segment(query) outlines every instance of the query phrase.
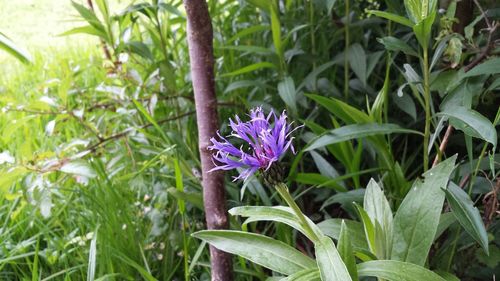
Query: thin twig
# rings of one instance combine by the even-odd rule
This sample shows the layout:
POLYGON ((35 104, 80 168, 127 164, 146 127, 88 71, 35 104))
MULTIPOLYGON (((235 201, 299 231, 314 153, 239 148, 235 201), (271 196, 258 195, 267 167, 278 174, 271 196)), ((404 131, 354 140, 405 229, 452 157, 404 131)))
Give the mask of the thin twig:
MULTIPOLYGON (((129 128, 119 133, 117 133, 105 138, 103 138, 98 142, 86 148, 85 151, 89 151, 93 152, 99 147, 105 144, 110 141, 118 139, 126 136, 130 133, 136 129, 145 129, 149 127, 153 126, 152 122, 147 124, 143 125, 134 129, 135 128, 129 128)), ((171 121, 177 120, 193 114, 196 112, 194 111, 189 111, 189 112, 176 116, 164 119, 157 121, 157 124, 162 124, 171 121)))
POLYGON ((441 160, 441 156, 442 156, 446 148, 450 137, 453 131, 453 126, 449 125, 448 125, 447 129, 443 138, 443 140, 440 145, 439 150, 434 159, 432 167, 436 166, 439 162, 441 160))

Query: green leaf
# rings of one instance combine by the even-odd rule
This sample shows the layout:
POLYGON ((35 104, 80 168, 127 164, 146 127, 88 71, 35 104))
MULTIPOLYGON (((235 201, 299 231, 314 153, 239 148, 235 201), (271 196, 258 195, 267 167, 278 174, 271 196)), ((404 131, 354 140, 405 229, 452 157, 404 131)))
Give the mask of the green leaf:
POLYGON ((185 18, 184 14, 177 9, 174 5, 163 2, 160 2, 158 5, 160 9, 168 12, 172 14, 174 14, 182 18, 185 18))
POLYGON ((490 143, 496 148, 497 142, 497 133, 492 123, 485 117, 479 113, 471 109, 461 106, 449 106, 443 111, 436 115, 441 116, 453 117, 452 122, 458 129, 462 130, 466 134, 473 137, 480 138, 490 143))
POLYGON ((372 118, 364 112, 340 100, 321 96, 320 95, 308 94, 307 97, 312 99, 324 107, 329 111, 335 116, 339 118, 346 123, 350 124, 355 123, 368 123, 373 122, 372 118))
POLYGON ((239 69, 231 72, 220 75, 220 77, 225 77, 234 76, 246 73, 251 72, 262 69, 267 68, 275 68, 277 67, 273 64, 268 62, 261 62, 253 64, 252 64, 239 69))
POLYGON ((332 178, 327 177, 317 173, 298 173, 295 178, 296 182, 308 185, 312 185, 324 187, 330 187, 340 192, 346 192, 347 190, 346 188, 342 186, 337 183, 345 179, 344 176, 340 176, 332 179, 332 178))
POLYGON ((201 210, 204 210, 203 205, 203 198, 201 194, 200 193, 190 192, 186 192, 178 190, 174 187, 172 187, 167 189, 167 192, 178 200, 181 200, 186 201, 190 203, 194 206, 201 210))
POLYGON ((124 44, 123 47, 126 50, 136 54, 146 59, 153 60, 154 60, 154 57, 149 48, 148 45, 138 41, 131 41, 124 44))
POLYGON ((293 113, 297 113, 296 100, 296 91, 294 82, 292 78, 287 76, 278 85, 278 92, 280 96, 287 106, 291 109, 293 113))
POLYGON ((220 47, 217 49, 228 50, 233 50, 237 51, 253 53, 257 54, 261 54, 266 55, 273 54, 273 51, 268 48, 258 46, 244 45, 239 45, 235 46, 226 46, 220 47))
POLYGON ((340 256, 344 262, 352 279, 354 280, 358 280, 357 270, 356 265, 356 261, 353 250, 348 229, 346 224, 342 219, 341 227, 340 236, 338 240, 338 249, 340 256))
POLYGON ((285 278, 279 279, 281 281, 321 281, 320 277, 320 273, 318 269, 316 268, 312 268, 314 269, 307 269, 296 273, 289 276, 285 278))
MULTIPOLYGON (((249 217, 245 222, 245 224, 256 221, 272 221, 284 223, 301 232, 307 236, 307 231, 305 231, 301 225, 299 220, 291 208, 282 206, 276 206, 272 207, 264 206, 244 206, 240 207, 236 207, 229 210, 229 213, 234 216, 249 217)), ((323 235, 321 231, 312 221, 307 218, 309 225, 318 237, 323 235)), ((314 237, 307 237, 311 240, 314 237)))
POLYGON ((2 177, 0 177, 0 194, 6 193, 9 189, 13 183, 21 179, 28 171, 23 167, 15 167, 17 168, 10 169, 7 171, 1 170, 2 177))
POLYGON ((240 256, 260 265, 275 271, 286 275, 290 275, 303 270, 317 267, 314 261, 297 250, 280 241, 261 235, 239 231, 217 230, 206 230, 194 233, 193 236, 199 239, 206 241, 220 250, 240 256))
POLYGON ((498 67, 500 63, 500 57, 495 58, 489 59, 482 63, 476 66, 461 76, 462 80, 464 78, 481 75, 489 75, 496 74, 500 73, 500 68, 498 67))
POLYGON ((359 276, 371 276, 390 281, 447 281, 437 274, 423 267, 411 263, 389 260, 377 260, 375 261, 370 261, 358 264, 358 272, 359 276))
POLYGON ((453 213, 458 221, 471 236, 479 243, 486 253, 489 256, 488 241, 488 236, 479 211, 474 205, 474 204, 466 192, 454 183, 450 182, 446 191, 446 198, 450 205, 453 213))
POLYGON ((364 197, 365 189, 361 188, 359 189, 350 190, 346 192, 340 192, 334 195, 323 201, 321 208, 322 209, 332 204, 338 203, 343 205, 346 204, 350 204, 354 202, 362 203, 364 197))
POLYGON ((375 240, 376 236, 375 235, 376 227, 372 222, 366 211, 359 205, 355 203, 356 210, 358 211, 358 214, 361 221, 362 222, 365 235, 365 238, 370 250, 373 254, 377 254, 377 245, 375 240))
MULTIPOLYGON (((180 193, 184 193, 184 187, 182 173, 180 167, 178 158, 174 158, 174 170, 175 176, 176 190, 180 192, 180 193)), ((185 203, 183 199, 181 198, 177 198, 178 205, 180 213, 183 214, 185 213, 185 203)))
POLYGON ((74 27, 76 28, 71 29, 60 34, 57 36, 67 36, 75 34, 87 34, 100 37, 101 38, 105 38, 106 36, 106 34, 102 31, 98 29, 91 25, 87 25, 89 26, 74 27))
POLYGON ((409 27, 413 27, 414 23, 413 23, 408 19, 404 17, 391 13, 382 11, 370 10, 367 12, 370 14, 372 14, 378 17, 384 18, 409 27))
POLYGON ((308 151, 320 148, 328 145, 350 140, 355 139, 371 136, 384 134, 399 133, 406 133, 421 134, 420 132, 413 130, 403 128, 395 124, 388 124, 368 123, 366 124, 356 124, 348 125, 332 130, 321 136, 320 136, 309 143, 305 150, 308 151))
POLYGON ((366 241, 363 226, 360 222, 355 221, 351 220, 339 219, 328 219, 321 222, 317 225, 324 235, 330 236, 334 239, 338 240, 340 239, 341 227, 343 221, 347 226, 347 231, 349 235, 351 244, 355 250, 364 250, 368 249, 368 245, 366 241))
POLYGON ((279 15, 279 11, 276 2, 270 0, 269 4, 271 15, 271 26, 273 42, 277 54, 279 58, 283 61, 283 49, 281 39, 281 25, 279 15))
POLYGON ((454 275, 448 272, 438 270, 434 271, 444 279, 447 281, 459 281, 461 280, 454 275))
POLYGON ((434 241, 441 236, 447 228, 451 226, 456 220, 455 216, 451 213, 453 212, 449 212, 445 213, 442 213, 440 217, 438 226, 435 237, 434 236, 434 241))
POLYGON ((405 42, 402 40, 395 37, 389 36, 381 38, 378 38, 377 41, 384 45, 387 50, 392 51, 400 51, 406 54, 418 57, 419 56, 417 52, 410 46, 405 42))
POLYGON ((348 57, 350 65, 352 69, 364 86, 366 86, 367 80, 367 61, 366 54, 363 48, 359 43, 354 43, 356 44, 351 45, 349 49, 348 50, 348 57))
POLYGON ((315 251, 317 264, 319 269, 322 281, 335 281, 339 280, 346 281, 352 281, 346 266, 342 260, 339 253, 336 248, 332 240, 326 236, 321 237, 319 242, 315 243, 315 251))
POLYGON ((364 202, 363 206, 374 225, 379 224, 381 228, 382 233, 376 233, 376 240, 381 239, 381 241, 376 241, 376 245, 379 245, 376 250, 375 254, 380 259, 386 259, 390 258, 390 252, 392 247, 393 227, 393 217, 391 208, 382 190, 376 182, 372 178, 367 186, 364 198, 364 202))
POLYGON ((392 254, 391 259, 413 263, 419 265, 424 265, 436 233, 443 204, 445 195, 443 189, 447 186, 448 180, 453 170, 457 156, 455 155, 427 171, 424 175, 425 181, 417 180, 401 204, 394 218, 394 232, 392 254))
POLYGON ((97 175, 96 173, 88 163, 83 161, 77 160, 79 161, 75 161, 69 162, 65 164, 59 169, 61 172, 92 178, 96 177, 97 175))
POLYGON ((32 59, 31 60, 31 55, 25 50, 17 46, 8 38, 2 34, 0 32, 0 49, 2 49, 19 60, 20 61, 26 64, 31 63, 32 59))
POLYGON ((244 0, 247 2, 256 6, 266 12, 270 12, 269 1, 267 0, 244 0))
POLYGON ((436 14, 435 12, 434 12, 413 26, 413 30, 418 42, 419 42, 422 48, 428 48, 429 42, 431 36, 432 26, 434 22, 436 14))

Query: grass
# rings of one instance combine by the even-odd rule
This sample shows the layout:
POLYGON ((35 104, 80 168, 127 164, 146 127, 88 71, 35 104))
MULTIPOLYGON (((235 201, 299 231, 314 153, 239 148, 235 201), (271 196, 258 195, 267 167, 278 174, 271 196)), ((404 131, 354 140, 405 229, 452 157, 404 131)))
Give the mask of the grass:
MULTIPOLYGON (((201 212, 190 205, 185 211, 191 222, 185 225, 186 232, 181 231, 181 222, 176 199, 167 193, 167 187, 175 186, 174 172, 168 168, 173 158, 167 151, 173 151, 150 131, 142 131, 150 140, 148 144, 127 140, 127 145, 119 139, 86 159, 97 176, 89 178, 87 184, 81 182, 79 176, 60 172, 34 173, 20 167, 20 176, 26 178, 9 188, 16 179, 8 177, 15 174, 8 166, 0 165, 0 274, 0 280, 86 280, 90 275, 108 280, 168 280, 183 276, 183 249, 194 254, 199 244, 188 234, 203 226, 201 212)), ((115 86, 122 80, 107 76, 107 70, 102 67, 101 50, 96 47, 68 49, 46 56, 41 52, 35 53, 33 65, 16 65, 8 75, 0 77, 1 86, 0 107, 10 109, 0 115, 0 152, 8 151, 17 159, 16 166, 27 167, 74 155, 78 150, 65 148, 70 143, 76 141, 95 141, 95 136, 77 120, 64 114, 38 114, 10 110, 57 111, 66 108, 87 108, 95 101, 106 102, 110 94, 94 90, 102 83, 115 86), (51 106, 39 101, 43 96, 52 98, 59 105, 51 106), (46 125, 55 120, 54 133, 49 136, 46 131, 46 125)), ((141 115, 122 115, 104 110, 99 112, 85 111, 85 120, 89 126, 97 116, 105 121, 98 128, 108 135, 141 121, 141 115)), ((181 176, 187 180, 191 177, 190 165, 181 160, 181 176)), ((197 188, 198 183, 189 181, 185 183, 187 190, 197 188)), ((180 122, 185 127, 187 119, 180 122)), ((135 107, 129 104, 128 111, 135 107)))

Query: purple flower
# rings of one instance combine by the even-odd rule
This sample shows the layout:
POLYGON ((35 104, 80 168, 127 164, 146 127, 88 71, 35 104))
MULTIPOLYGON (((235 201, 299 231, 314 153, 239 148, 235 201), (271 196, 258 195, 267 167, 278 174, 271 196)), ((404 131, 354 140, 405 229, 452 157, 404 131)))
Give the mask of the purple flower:
POLYGON ((289 148, 295 153, 292 143, 293 137, 289 137, 292 132, 291 125, 287 123, 287 116, 284 111, 279 117, 272 111, 266 117, 261 107, 257 107, 250 111, 250 121, 242 122, 238 116, 235 116, 235 120, 229 119, 232 132, 228 137, 235 137, 243 143, 239 149, 218 133, 220 141, 214 138, 210 139, 213 145, 208 148, 216 151, 213 157, 218 163, 211 171, 220 170, 229 170, 239 168, 243 170, 235 180, 241 179, 245 180, 260 169, 266 171, 276 162, 282 157, 289 148), (270 124, 273 117, 274 126, 270 124))

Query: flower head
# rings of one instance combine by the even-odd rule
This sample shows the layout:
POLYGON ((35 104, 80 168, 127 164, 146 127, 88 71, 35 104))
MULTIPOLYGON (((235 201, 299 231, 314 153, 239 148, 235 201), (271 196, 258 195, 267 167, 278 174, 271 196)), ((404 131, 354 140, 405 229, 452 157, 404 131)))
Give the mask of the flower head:
POLYGON ((292 144, 293 137, 289 136, 294 130, 291 129, 291 124, 287 124, 287 116, 284 111, 279 117, 272 111, 266 117, 261 107, 256 107, 250 111, 250 120, 243 123, 237 115, 234 120, 229 120, 232 133, 227 137, 233 137, 239 139, 242 144, 239 149, 225 138, 218 134, 220 140, 210 139, 213 145, 208 148, 216 151, 213 157, 218 163, 211 171, 218 170, 228 170, 240 168, 243 170, 236 179, 246 179, 259 170, 267 171, 276 161, 277 163, 289 148, 295 153, 292 144), (274 126, 270 123, 274 120, 274 126))

